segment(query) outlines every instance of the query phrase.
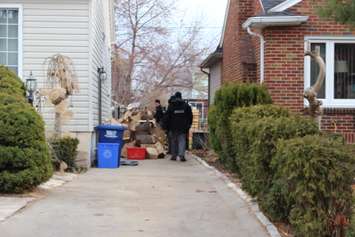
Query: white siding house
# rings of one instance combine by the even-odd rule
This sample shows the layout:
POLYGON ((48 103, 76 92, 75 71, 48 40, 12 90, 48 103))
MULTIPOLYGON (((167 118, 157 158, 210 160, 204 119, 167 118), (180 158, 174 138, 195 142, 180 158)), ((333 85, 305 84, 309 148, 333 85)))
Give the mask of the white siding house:
POLYGON ((208 97, 209 103, 211 106, 214 102, 215 94, 217 90, 221 87, 222 81, 222 67, 223 61, 222 48, 218 47, 215 52, 211 54, 201 63, 200 68, 203 70, 208 68, 208 72, 204 71, 204 72, 208 73, 209 78, 208 82, 208 97))
MULTIPOLYGON (((63 130, 79 138, 81 142, 79 158, 88 165, 93 155, 95 141, 94 128, 98 123, 98 67, 104 67, 108 77, 103 83, 102 94, 102 101, 103 121, 110 118, 111 114, 111 46, 114 41, 113 0, 0 0, 0 64, 4 64, 17 71, 19 76, 24 80, 32 73, 37 80, 39 89, 44 87, 46 82, 45 59, 59 53, 70 57, 73 61, 78 78, 80 91, 70 98, 72 111, 74 115, 72 119, 66 123, 63 130)), ((41 111, 46 123, 47 131, 53 130, 54 122, 54 109, 47 105, 41 111)))

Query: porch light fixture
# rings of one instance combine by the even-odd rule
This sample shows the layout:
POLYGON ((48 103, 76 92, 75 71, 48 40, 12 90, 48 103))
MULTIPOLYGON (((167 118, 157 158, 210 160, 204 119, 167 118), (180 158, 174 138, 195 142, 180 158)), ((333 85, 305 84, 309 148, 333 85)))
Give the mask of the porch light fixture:
POLYGON ((107 79, 107 74, 104 68, 105 67, 99 67, 97 71, 98 71, 99 77, 99 79, 103 81, 107 79))
POLYGON ((37 89, 37 79, 34 78, 32 73, 31 71, 29 78, 26 79, 26 89, 28 94, 27 97, 29 103, 33 105, 34 99, 34 95, 37 89))

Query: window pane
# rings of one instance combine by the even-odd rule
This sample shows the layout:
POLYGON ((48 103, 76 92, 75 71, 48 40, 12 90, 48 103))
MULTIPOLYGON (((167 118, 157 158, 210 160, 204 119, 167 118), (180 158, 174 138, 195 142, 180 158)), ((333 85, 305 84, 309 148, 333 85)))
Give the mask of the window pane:
POLYGON ((7 65, 7 59, 6 61, 7 56, 6 58, 6 53, 0 53, 0 65, 7 65))
POLYGON ((16 39, 9 39, 8 42, 8 51, 13 51, 17 52, 18 48, 18 40, 16 39))
MULTIPOLYGON (((319 67, 317 63, 313 60, 311 60, 311 85, 313 86, 316 82, 318 78, 319 71, 319 67)), ((326 44, 324 43, 313 43, 312 42, 311 47, 312 52, 314 52, 319 49, 321 57, 325 60, 326 60, 326 44)), ((325 85, 326 83, 324 82, 320 91, 318 95, 318 98, 325 99, 325 85)))
POLYGON ((18 24, 18 10, 9 10, 8 13, 8 23, 11 24, 18 24))
POLYGON ((334 97, 338 99, 355 99, 355 44, 335 44, 335 54, 334 77, 334 93, 335 93, 334 97))
POLYGON ((13 65, 11 66, 16 65, 18 65, 17 57, 18 59, 17 53, 8 53, 8 65, 13 65))
POLYGON ((6 39, 0 39, 0 51, 7 51, 7 43, 6 45, 7 41, 6 39))
POLYGON ((1 11, 0 9, 0 24, 6 24, 7 22, 7 11, 6 9, 2 9, 1 11))
POLYGON ((7 26, 5 25, 0 25, 0 37, 5 37, 6 39, 7 35, 7 26))
POLYGON ((8 32, 9 38, 17 38, 18 36, 18 26, 16 25, 9 25, 8 28, 8 32))

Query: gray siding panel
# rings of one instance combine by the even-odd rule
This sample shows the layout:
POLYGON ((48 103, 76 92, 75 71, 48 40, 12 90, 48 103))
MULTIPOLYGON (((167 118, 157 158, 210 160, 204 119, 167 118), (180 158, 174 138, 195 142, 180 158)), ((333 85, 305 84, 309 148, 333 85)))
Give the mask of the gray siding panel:
MULTIPOLYGON (((23 77, 27 77, 32 70, 34 76, 39 80, 39 88, 48 87, 46 76, 46 69, 44 63, 45 59, 55 54, 60 53, 70 57, 73 60, 79 84, 79 92, 70 98, 70 109, 73 113, 73 118, 64 125, 65 132, 84 132, 90 130, 88 117, 89 113, 89 48, 89 0, 53 0, 49 1, 45 0, 17 0, 16 3, 23 4, 23 77)), ((47 130, 52 131, 54 124, 54 108, 47 103, 42 107, 42 114, 46 122, 47 130)))
POLYGON ((102 86, 102 103, 103 121, 111 117, 111 73, 111 69, 110 54, 109 50, 110 46, 105 43, 105 37, 110 37, 107 35, 105 35, 105 22, 103 14, 104 12, 102 0, 91 0, 91 24, 90 39, 91 56, 90 60, 91 64, 90 68, 91 84, 91 113, 92 123, 95 127, 98 123, 98 77, 97 68, 102 66, 105 68, 108 77, 106 81, 103 82, 102 86))
POLYGON ((209 84, 210 90, 210 97, 209 99, 211 104, 215 103, 214 102, 215 94, 217 90, 221 87, 222 65, 221 63, 218 63, 214 65, 210 69, 210 86, 209 84))

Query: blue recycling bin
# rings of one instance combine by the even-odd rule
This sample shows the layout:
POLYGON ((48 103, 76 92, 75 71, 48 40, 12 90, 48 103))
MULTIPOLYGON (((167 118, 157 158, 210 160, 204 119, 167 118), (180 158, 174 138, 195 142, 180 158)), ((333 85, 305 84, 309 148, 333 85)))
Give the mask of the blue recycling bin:
POLYGON ((100 125, 95 128, 98 133, 98 142, 101 143, 122 143, 123 139, 123 134, 127 127, 119 125, 100 125))
POLYGON ((120 157, 119 155, 120 145, 118 142, 117 144, 111 143, 99 143, 98 146, 98 168, 112 169, 119 168, 120 164, 120 157))
POLYGON ((118 125, 100 125, 95 128, 98 136, 97 156, 98 164, 98 168, 118 168, 120 164, 120 160, 121 152, 123 145, 123 134, 127 127, 118 125))

